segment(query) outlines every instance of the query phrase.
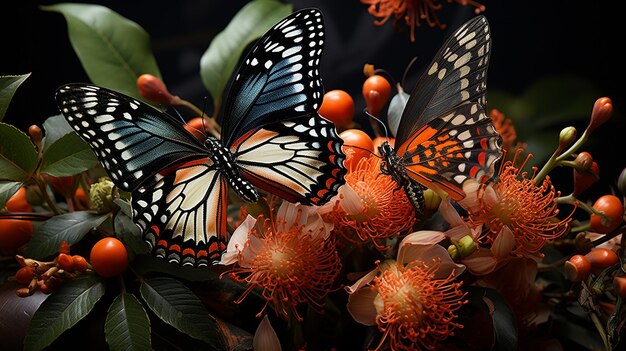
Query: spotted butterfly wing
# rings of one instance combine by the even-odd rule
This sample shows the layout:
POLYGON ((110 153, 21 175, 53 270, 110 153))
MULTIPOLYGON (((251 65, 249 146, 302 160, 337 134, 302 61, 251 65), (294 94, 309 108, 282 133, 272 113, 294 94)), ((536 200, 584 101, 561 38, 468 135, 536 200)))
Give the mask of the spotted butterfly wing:
POLYGON ((460 200, 465 196, 462 186, 465 181, 471 178, 483 181, 492 176, 494 163, 500 158, 500 137, 496 131, 491 120, 485 113, 486 76, 491 43, 488 24, 485 16, 479 16, 462 25, 444 44, 415 86, 399 121, 395 144, 398 148, 394 151, 387 145, 383 156, 387 162, 383 172, 390 174, 402 185, 418 211, 423 204, 420 188, 425 187, 449 194, 453 199, 460 200))
POLYGON ((204 144, 185 131, 176 119, 128 96, 97 86, 82 84, 69 84, 58 89, 56 99, 60 109, 74 130, 91 146, 99 160, 117 186, 132 193, 133 220, 142 230, 155 255, 168 261, 188 265, 206 265, 218 259, 227 242, 226 215, 229 186, 244 200, 255 201, 259 194, 252 184, 259 184, 264 189, 291 201, 309 204, 322 204, 330 199, 342 184, 344 174, 342 144, 332 124, 317 115, 316 110, 321 100, 321 81, 316 73, 321 51, 304 56, 304 49, 322 45, 323 27, 319 10, 307 9, 292 14, 271 29, 252 50, 236 74, 236 78, 226 102, 222 139, 207 138, 204 144), (273 64, 253 65, 255 59, 266 64, 270 60, 273 64))

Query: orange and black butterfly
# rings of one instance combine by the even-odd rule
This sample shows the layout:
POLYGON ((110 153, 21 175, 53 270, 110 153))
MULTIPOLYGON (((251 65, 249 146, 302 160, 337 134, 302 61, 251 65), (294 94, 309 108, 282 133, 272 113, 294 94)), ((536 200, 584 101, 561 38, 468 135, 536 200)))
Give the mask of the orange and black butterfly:
POLYGON ((501 140, 489 116, 485 114, 486 96, 486 79, 491 42, 488 23, 484 16, 479 16, 462 25, 444 44, 416 84, 398 121, 390 117, 390 126, 396 137, 396 150, 386 141, 378 148, 383 160, 381 167, 382 173, 389 175, 402 187, 420 215, 424 206, 423 190, 427 187, 438 192, 444 192, 456 200, 464 199, 463 183, 470 178, 485 182, 492 177, 494 164, 501 156, 500 146, 501 140))

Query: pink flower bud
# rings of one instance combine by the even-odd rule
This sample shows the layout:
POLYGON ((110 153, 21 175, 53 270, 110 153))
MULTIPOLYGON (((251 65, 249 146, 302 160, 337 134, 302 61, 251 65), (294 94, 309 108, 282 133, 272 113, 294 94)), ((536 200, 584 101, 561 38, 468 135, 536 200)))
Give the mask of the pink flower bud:
POLYGON ((611 118, 613 113, 613 106, 610 98, 606 97, 602 97, 597 100, 596 101, 593 108, 590 122, 586 130, 590 133, 611 118))
POLYGON ((153 75, 149 74, 142 74, 137 80, 137 87, 139 92, 141 96, 150 101, 159 104, 164 104, 169 105, 175 97, 169 93, 164 83, 157 77, 153 75))

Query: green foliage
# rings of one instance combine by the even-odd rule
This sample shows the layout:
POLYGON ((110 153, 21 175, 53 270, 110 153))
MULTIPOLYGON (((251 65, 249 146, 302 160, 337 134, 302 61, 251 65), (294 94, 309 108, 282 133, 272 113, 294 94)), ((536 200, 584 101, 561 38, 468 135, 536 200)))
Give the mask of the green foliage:
POLYGON ((42 6, 43 10, 61 13, 67 21, 70 41, 88 76, 94 84, 106 87, 140 99, 136 86, 136 80, 141 74, 150 73, 160 78, 160 73, 155 59, 151 50, 149 36, 138 24, 123 17, 106 7, 97 5, 72 3, 63 3, 49 6, 42 6))
POLYGON ((57 252, 61 243, 64 241, 71 245, 80 241, 91 229, 100 225, 109 217, 108 213, 102 214, 98 214, 88 211, 75 211, 55 216, 45 222, 35 231, 26 251, 26 256, 42 259, 57 252))
POLYGON ((0 180, 24 181, 30 176, 37 166, 37 152, 29 137, 27 135, 11 125, 0 122, 0 154, 0 180))
POLYGON ((150 334, 150 321, 142 305, 134 295, 127 293, 123 293, 117 296, 109 308, 105 323, 105 328, 106 340, 109 346, 112 351, 121 350, 148 350, 152 348, 150 334))
POLYGON ((222 349, 223 342, 217 329, 215 319, 207 312, 205 307, 192 291, 179 281, 168 277, 158 277, 143 281, 140 288, 141 295, 149 307, 160 319, 176 328, 180 331, 194 338, 204 341, 215 348, 222 349))
POLYGON ((24 343, 24 349, 28 351, 42 350, 53 342, 64 332, 76 324, 89 313, 100 298, 104 295, 105 289, 103 281, 99 278, 95 277, 87 277, 89 278, 78 279, 68 282, 59 287, 55 292, 46 299, 35 313, 30 323, 24 343))
POLYGON ((22 75, 0 76, 0 122, 3 119, 14 94, 17 89, 30 75, 30 73, 22 75))
POLYGON ((64 135, 51 144, 44 152, 42 160, 41 172, 54 176, 69 176, 78 174, 98 164, 98 161, 90 147, 75 133, 72 132, 64 135))
POLYGON ((284 4, 276 0, 256 0, 250 2, 239 11, 224 30, 215 37, 201 59, 200 64, 200 73, 204 84, 211 94, 216 108, 220 105, 224 91, 229 79, 233 73, 240 58, 247 45, 264 34, 269 28, 281 19, 291 13, 291 5, 284 4))

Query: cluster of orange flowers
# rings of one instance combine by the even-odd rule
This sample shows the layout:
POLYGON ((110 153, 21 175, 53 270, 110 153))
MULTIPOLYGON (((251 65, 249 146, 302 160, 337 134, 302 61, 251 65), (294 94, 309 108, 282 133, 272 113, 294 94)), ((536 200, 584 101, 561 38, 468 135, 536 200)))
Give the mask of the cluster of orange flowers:
MULTIPOLYGON (((520 290, 510 295, 512 299, 537 295, 534 280, 537 264, 542 259, 539 251, 547 241, 560 237, 567 231, 570 217, 559 219, 555 198, 559 195, 548 178, 537 183, 522 170, 530 156, 519 163, 520 149, 512 161, 503 162, 493 183, 485 184, 469 180, 464 187, 467 196, 457 204, 464 208, 460 213, 449 198, 443 198, 437 209, 448 224, 447 231, 414 230, 422 225, 406 195, 390 177, 380 173, 380 159, 374 155, 361 159, 347 174, 346 183, 334 200, 322 207, 310 207, 283 202, 270 218, 247 216, 238 226, 222 259, 223 264, 238 263, 227 274, 234 280, 248 284, 248 288, 237 302, 241 302, 255 288, 261 288, 266 304, 258 316, 271 304, 278 315, 303 319, 296 307, 305 302, 319 311, 323 308, 326 295, 341 288, 338 278, 342 269, 340 247, 355 245, 378 251, 384 260, 372 262, 373 270, 344 288, 349 295, 347 308, 354 320, 364 325, 377 326, 382 334, 375 349, 410 350, 433 350, 462 326, 458 321, 458 310, 467 302, 460 277, 465 270, 476 276, 476 284, 505 292, 508 281, 520 290), (527 274, 503 276, 499 273, 511 267, 523 267, 527 274), (398 251, 395 259, 389 258, 394 249, 398 251)), ((496 124, 511 145, 515 140, 514 126, 510 122, 496 124)), ((505 117, 498 112, 492 112, 492 118, 502 121, 505 117)), ((263 330, 274 332, 265 322, 263 330)))

